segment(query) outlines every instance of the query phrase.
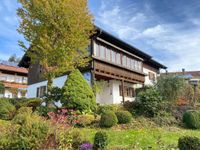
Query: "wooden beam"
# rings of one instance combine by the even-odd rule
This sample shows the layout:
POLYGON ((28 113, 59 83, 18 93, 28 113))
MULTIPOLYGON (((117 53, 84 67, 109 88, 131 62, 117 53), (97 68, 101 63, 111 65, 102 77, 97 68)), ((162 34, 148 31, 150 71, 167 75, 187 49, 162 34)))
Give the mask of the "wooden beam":
POLYGON ((122 78, 121 82, 122 92, 122 101, 123 105, 125 101, 124 90, 125 92, 124 87, 124 80, 122 78))

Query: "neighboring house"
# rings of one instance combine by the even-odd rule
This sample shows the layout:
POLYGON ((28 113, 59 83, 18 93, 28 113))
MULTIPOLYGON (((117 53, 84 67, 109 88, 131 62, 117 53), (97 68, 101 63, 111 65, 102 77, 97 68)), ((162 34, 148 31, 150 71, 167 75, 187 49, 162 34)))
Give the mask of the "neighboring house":
POLYGON ((17 64, 5 61, 0 61, 0 83, 1 81, 4 85, 5 89, 3 95, 3 97, 10 98, 17 98, 26 97, 27 95, 27 80, 28 70, 25 68, 18 67, 17 64))
MULTIPOLYGON (((134 100, 135 92, 135 88, 141 87, 144 85, 151 85, 156 82, 157 77, 160 69, 166 69, 165 66, 153 60, 151 56, 130 45, 97 27, 97 32, 91 39, 91 44, 89 49, 92 60, 90 65, 81 71, 88 82, 92 84, 94 80, 105 80, 107 84, 103 88, 101 92, 97 94, 97 103, 104 103, 108 104, 119 103, 123 102, 127 100, 134 100)), ((45 81, 40 77, 41 71, 39 64, 30 64, 30 59, 25 55, 19 64, 21 66, 29 68, 28 81, 28 97, 42 97, 46 91, 47 81, 45 81)), ((53 80, 53 86, 63 87, 64 83, 67 78, 67 75, 64 75, 53 80)))
POLYGON ((162 75, 174 75, 184 79, 193 85, 195 85, 199 84, 200 78, 200 71, 186 71, 185 69, 181 69, 183 70, 179 72, 168 72, 160 74, 162 75))

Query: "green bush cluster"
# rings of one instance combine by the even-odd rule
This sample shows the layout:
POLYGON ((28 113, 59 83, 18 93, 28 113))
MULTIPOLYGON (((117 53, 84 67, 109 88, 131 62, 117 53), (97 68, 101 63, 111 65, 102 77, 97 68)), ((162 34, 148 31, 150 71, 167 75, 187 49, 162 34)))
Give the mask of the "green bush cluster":
POLYGON ((93 122, 95 121, 95 116, 93 115, 87 114, 83 114, 85 115, 79 115, 77 119, 78 119, 78 125, 82 127, 85 127, 89 125, 93 122))
POLYGON ((98 115, 102 115, 101 114, 106 112, 107 111, 114 111, 114 112, 125 109, 122 105, 112 104, 108 105, 99 105, 97 108, 96 112, 98 115))
POLYGON ((168 126, 177 125, 178 123, 178 122, 174 116, 172 114, 165 111, 161 111, 157 114, 158 115, 151 119, 158 125, 161 126, 168 126))
POLYGON ((25 149, 29 150, 34 149, 39 149, 40 146, 43 142, 47 136, 49 131, 49 127, 48 123, 41 118, 41 117, 34 113, 33 113, 31 108, 23 107, 19 109, 16 115, 9 126, 7 126, 6 131, 5 133, 0 133, 0 149, 9 150, 16 149, 25 149))
POLYGON ((10 103, 7 99, 1 98, 0 101, 0 119, 7 120, 9 120, 13 118, 16 110, 14 105, 10 103))
POLYGON ((99 126, 100 124, 100 128, 101 127, 109 128, 117 124, 118 122, 118 121, 117 117, 113 111, 107 111, 101 115, 99 126))
POLYGON ((96 107, 96 103, 95 96, 91 87, 84 78, 80 71, 78 70, 74 70, 68 77, 68 79, 67 79, 63 88, 64 94, 63 92, 63 97, 61 101, 63 105, 64 106, 68 108, 78 110, 82 112, 90 110, 92 110, 94 111, 96 107))
POLYGON ((54 107, 40 106, 36 108, 36 112, 41 116, 48 117, 48 113, 51 112, 56 112, 56 108, 54 107))
POLYGON ((34 111, 35 109, 35 108, 41 105, 42 101, 41 99, 37 98, 12 98, 10 99, 6 99, 9 101, 14 105, 15 105, 16 109, 19 109, 21 107, 32 107, 34 111))
POLYGON ((120 124, 126 124, 131 122, 132 118, 132 116, 130 112, 126 111, 120 111, 115 113, 117 117, 119 125, 120 124))
POLYGON ((153 117, 157 115, 157 113, 161 110, 162 98, 159 93, 156 89, 157 88, 151 87, 150 87, 145 90, 146 91, 142 91, 138 94, 137 99, 138 103, 139 101, 139 111, 149 117, 153 117))
POLYGON ((186 126, 187 127, 193 129, 200 129, 200 111, 196 111, 195 110, 191 111, 186 111, 188 112, 184 113, 183 118, 183 122, 186 126))
POLYGON ((186 137, 183 137, 179 138, 178 142, 178 146, 180 150, 200 150, 200 139, 196 137, 184 136, 186 137))
POLYGON ((94 150, 98 150, 101 149, 101 150, 105 149, 108 144, 108 137, 106 133, 107 132, 100 131, 96 133, 94 139, 94 143, 93 148, 94 150))

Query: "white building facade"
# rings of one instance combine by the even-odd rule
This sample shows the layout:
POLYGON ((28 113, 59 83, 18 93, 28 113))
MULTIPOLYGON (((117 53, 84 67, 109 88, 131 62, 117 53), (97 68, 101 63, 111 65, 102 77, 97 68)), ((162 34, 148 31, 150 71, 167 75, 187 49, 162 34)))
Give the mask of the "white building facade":
MULTIPOLYGON (((145 85, 153 85, 156 81, 160 69, 165 69, 166 67, 152 59, 153 58, 149 55, 126 43, 103 30, 97 27, 97 32, 91 39, 91 44, 89 50, 90 55, 92 59, 91 64, 82 71, 83 75, 88 82, 88 84, 92 84, 94 80, 99 82, 100 81, 105 81, 104 86, 100 92, 96 94, 96 99, 97 103, 104 104, 117 104, 122 103, 125 101, 133 101, 135 98, 135 89, 140 88, 145 85)), ((41 70, 39 65, 35 64, 31 64, 27 63, 28 58, 24 56, 20 64, 21 66, 25 66, 29 68, 28 97, 41 97, 46 91, 47 82, 40 79, 41 70)), ((67 79, 67 75, 64 75, 53 80, 53 86, 62 87, 67 79)))

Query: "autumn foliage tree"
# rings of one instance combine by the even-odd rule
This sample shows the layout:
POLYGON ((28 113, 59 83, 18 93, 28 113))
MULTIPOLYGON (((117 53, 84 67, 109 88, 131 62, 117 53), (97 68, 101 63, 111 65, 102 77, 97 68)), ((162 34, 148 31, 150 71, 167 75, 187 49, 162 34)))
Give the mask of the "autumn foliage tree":
POLYGON ((19 33, 23 34, 25 39, 29 43, 30 47, 29 48, 21 41, 19 41, 20 46, 25 50, 27 54, 31 59, 31 63, 35 64, 38 63, 42 66, 42 73, 48 81, 48 91, 52 90, 52 81, 54 77, 61 74, 79 67, 83 67, 87 64, 88 60, 88 52, 87 48, 90 41, 90 36, 94 33, 93 18, 88 9, 87 4, 87 0, 18 0, 21 6, 17 11, 17 13, 20 18, 20 25, 18 29, 19 33))

